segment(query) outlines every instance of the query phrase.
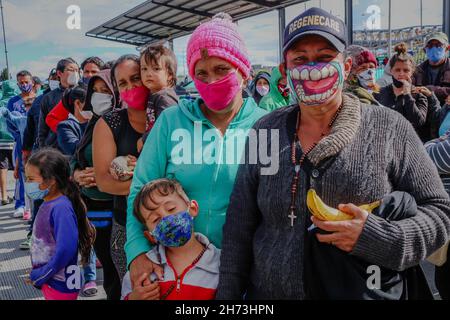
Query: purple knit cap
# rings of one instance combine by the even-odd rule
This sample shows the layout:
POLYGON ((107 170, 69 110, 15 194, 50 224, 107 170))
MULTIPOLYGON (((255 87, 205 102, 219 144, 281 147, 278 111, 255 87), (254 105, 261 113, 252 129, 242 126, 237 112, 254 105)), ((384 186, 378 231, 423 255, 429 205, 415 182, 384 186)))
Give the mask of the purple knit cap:
POLYGON ((240 70, 245 79, 249 78, 251 67, 248 51, 241 36, 238 31, 237 25, 232 22, 232 18, 227 13, 218 13, 211 20, 198 26, 192 34, 187 46, 187 63, 189 70, 189 75, 194 79, 194 72, 196 63, 202 58, 202 50, 206 49, 209 56, 217 57, 227 61, 240 70))

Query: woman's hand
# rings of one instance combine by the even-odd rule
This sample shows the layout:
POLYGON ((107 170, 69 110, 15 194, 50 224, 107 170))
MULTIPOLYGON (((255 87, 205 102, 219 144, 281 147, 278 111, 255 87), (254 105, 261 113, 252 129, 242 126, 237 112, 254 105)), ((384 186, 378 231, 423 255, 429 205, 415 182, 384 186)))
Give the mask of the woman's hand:
POLYGON ((344 205, 340 204, 338 209, 355 217, 354 219, 345 221, 322 221, 312 216, 312 221, 316 227, 325 231, 332 232, 331 234, 318 234, 316 235, 319 242, 326 243, 333 245, 345 252, 351 252, 354 248, 363 230, 365 223, 367 220, 369 213, 359 208, 353 204, 348 204, 344 205))
POLYGON ((148 273, 144 273, 139 277, 138 281, 134 287, 132 293, 129 295, 128 300, 160 300, 160 287, 158 282, 151 282, 148 277, 148 273))
POLYGON ((143 274, 148 274, 155 273, 159 280, 164 280, 163 273, 163 269, 158 265, 151 262, 145 254, 141 254, 132 261, 130 265, 130 274, 131 282, 133 290, 137 286, 141 285, 142 283, 141 279, 143 274))
POLYGON ((406 95, 411 94, 412 88, 411 79, 406 80, 402 79, 403 80, 398 80, 403 83, 403 86, 400 88, 395 87, 397 86, 393 86, 393 90, 396 97, 403 95, 406 95))
POLYGON ((134 170, 136 166, 137 162, 137 158, 131 155, 128 155, 127 158, 128 158, 127 160, 127 164, 130 168, 130 171, 131 173, 135 171, 134 170))
POLYGON ((446 104, 449 105, 450 105, 450 95, 449 95, 446 100, 446 104))
POLYGON ((423 87, 418 87, 414 88, 413 93, 420 93, 426 96, 427 97, 431 97, 433 93, 433 92, 426 87, 425 87, 421 86, 423 87))
POLYGON ((74 175, 74 180, 82 187, 89 188, 96 187, 96 180, 95 175, 94 168, 90 167, 88 167, 84 170, 75 170, 74 175))

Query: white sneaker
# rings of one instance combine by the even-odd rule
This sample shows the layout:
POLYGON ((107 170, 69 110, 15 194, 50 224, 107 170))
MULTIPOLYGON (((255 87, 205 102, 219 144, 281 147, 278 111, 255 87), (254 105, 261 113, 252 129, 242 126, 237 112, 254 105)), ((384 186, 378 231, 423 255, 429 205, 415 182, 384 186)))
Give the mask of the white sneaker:
POLYGON ((13 214, 13 217, 16 218, 23 218, 24 214, 25 211, 23 207, 19 207, 21 208, 16 209, 13 214))

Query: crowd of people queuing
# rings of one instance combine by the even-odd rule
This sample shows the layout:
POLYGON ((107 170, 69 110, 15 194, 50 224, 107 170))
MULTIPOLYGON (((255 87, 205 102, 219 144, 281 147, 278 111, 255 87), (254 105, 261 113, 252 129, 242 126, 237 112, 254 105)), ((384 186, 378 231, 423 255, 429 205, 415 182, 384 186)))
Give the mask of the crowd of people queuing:
POLYGON ((32 266, 28 281, 48 299, 75 300, 79 295, 94 296, 98 293, 96 268, 103 268, 103 284, 108 300, 244 299, 428 299, 433 298, 419 263, 427 259, 436 265, 435 282, 443 299, 449 299, 450 273, 447 248, 450 236, 450 64, 448 38, 443 32, 430 35, 426 42, 427 60, 418 66, 404 43, 398 44, 387 64, 389 75, 383 86, 375 77, 378 61, 369 49, 348 43, 345 22, 321 9, 311 8, 293 19, 285 29, 282 61, 276 68, 254 74, 244 39, 228 14, 221 13, 196 28, 186 47, 188 72, 200 96, 177 96, 177 60, 173 52, 159 43, 142 49, 140 56, 129 54, 107 63, 94 56, 79 64, 71 58, 61 59, 49 75, 47 89, 42 92, 42 82, 26 70, 18 73, 15 81, 4 81, 0 108, 0 180, 2 206, 15 202, 14 217, 30 221, 29 235, 19 248, 30 251, 32 266), (326 203, 353 218, 345 221, 327 221, 310 216, 306 195, 313 188, 326 203), (271 156, 277 158, 278 171, 265 175, 266 160, 249 161, 263 151, 272 150, 271 156), (367 269, 371 264, 381 267, 381 286, 374 288, 366 287, 367 269), (16 189, 13 199, 6 191, 7 170, 13 167, 16 189), (82 287, 73 287, 67 282, 77 265, 81 266, 82 287), (359 206, 381 200, 381 205, 370 214, 359 206), (258 138, 256 147, 250 138, 255 131, 258 138))

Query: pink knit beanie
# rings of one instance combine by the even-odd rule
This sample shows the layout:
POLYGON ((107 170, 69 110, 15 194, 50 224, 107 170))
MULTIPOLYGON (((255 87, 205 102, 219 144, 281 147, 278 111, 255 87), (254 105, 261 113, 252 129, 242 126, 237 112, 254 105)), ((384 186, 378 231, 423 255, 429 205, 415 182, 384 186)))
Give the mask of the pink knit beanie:
POLYGON ((251 65, 247 49, 242 38, 237 29, 237 25, 232 22, 232 18, 227 13, 218 13, 209 21, 198 26, 189 40, 187 47, 187 63, 189 70, 189 75, 194 79, 194 72, 196 63, 202 58, 202 50, 206 49, 209 56, 217 57, 225 60, 240 70, 246 80, 250 76, 251 65))

